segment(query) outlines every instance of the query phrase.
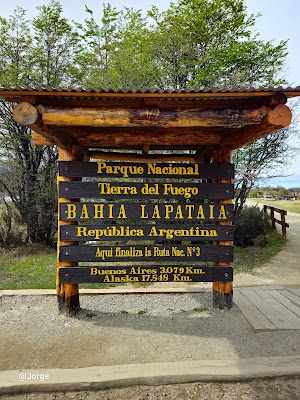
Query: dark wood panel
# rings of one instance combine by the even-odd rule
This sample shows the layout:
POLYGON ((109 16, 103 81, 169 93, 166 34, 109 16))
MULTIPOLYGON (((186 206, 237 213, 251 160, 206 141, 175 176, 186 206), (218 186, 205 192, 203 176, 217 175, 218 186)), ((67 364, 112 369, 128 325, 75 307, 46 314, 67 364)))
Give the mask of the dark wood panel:
POLYGON ((213 165, 215 164, 175 163, 158 163, 152 162, 147 163, 135 162, 108 162, 102 161, 100 162, 59 162, 59 175, 71 177, 119 177, 126 178, 130 177, 167 178, 188 178, 211 179, 233 179, 234 175, 234 169, 233 164, 228 163, 213 165))
POLYGON ((178 223, 169 225, 163 224, 133 226, 127 225, 77 225, 79 226, 69 225, 61 226, 60 235, 62 241, 110 241, 117 242, 127 240, 142 241, 149 240, 156 241, 167 240, 176 241, 180 240, 199 241, 210 241, 233 240, 234 236, 234 230, 233 226, 201 225, 179 225, 178 223))
POLYGON ((218 246, 210 245, 196 244, 194 245, 132 245, 90 246, 86 245, 76 246, 61 246, 59 259, 63 262, 112 262, 145 261, 154 261, 163 262, 172 260, 173 261, 200 261, 229 262, 233 261, 233 246, 218 246))
POLYGON ((224 221, 231 221, 233 218, 233 205, 210 204, 190 203, 186 204, 146 203, 135 203, 131 201, 122 201, 122 203, 107 203, 66 202, 60 204, 60 219, 63 221, 102 222, 120 221, 121 222, 135 221, 146 222, 150 221, 181 222, 185 222, 199 221, 203 222, 224 221))
POLYGON ((173 266, 167 267, 163 266, 157 267, 120 267, 114 268, 90 267, 85 266, 81 267, 67 267, 59 269, 59 279, 61 283, 113 283, 146 282, 227 282, 233 282, 233 271, 232 267, 209 267, 205 266, 193 267, 179 267, 173 266))
POLYGON ((107 182, 75 182, 69 181, 67 182, 60 182, 59 187, 59 197, 72 199, 75 198, 89 198, 114 199, 114 200, 127 198, 144 199, 160 198, 163 199, 190 199, 194 200, 201 199, 229 199, 233 198, 233 184, 225 184, 203 183, 199 184, 191 183, 143 183, 107 182))

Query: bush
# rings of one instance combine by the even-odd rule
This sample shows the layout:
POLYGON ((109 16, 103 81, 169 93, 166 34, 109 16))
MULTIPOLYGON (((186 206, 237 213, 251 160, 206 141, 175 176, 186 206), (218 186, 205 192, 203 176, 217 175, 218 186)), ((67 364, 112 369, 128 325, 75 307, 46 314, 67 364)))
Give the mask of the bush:
MULTIPOLYGON (((271 222, 269 216, 265 214, 262 210, 254 206, 250 207, 244 207, 236 219, 235 224, 234 244, 241 247, 245 247, 250 246, 254 244, 257 237, 261 235, 265 235, 272 230, 271 222)), ((259 242, 263 243, 263 237, 260 237, 259 242)))

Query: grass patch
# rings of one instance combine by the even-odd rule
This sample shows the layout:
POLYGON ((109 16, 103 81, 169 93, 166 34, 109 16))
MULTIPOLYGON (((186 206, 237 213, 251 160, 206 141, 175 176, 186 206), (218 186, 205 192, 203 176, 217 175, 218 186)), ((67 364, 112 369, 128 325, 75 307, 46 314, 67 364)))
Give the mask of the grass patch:
POLYGON ((194 311, 198 313, 201 313, 207 311, 207 308, 203 307, 197 307, 199 308, 195 308, 194 311))
POLYGON ((56 258, 56 250, 40 245, 31 245, 29 246, 21 246, 12 250, 0 249, 0 289, 29 289, 33 288, 38 289, 55 289, 56 258))
POLYGON ((250 272, 254 269, 261 266, 267 262, 279 252, 284 246, 286 242, 282 237, 276 230, 272 230, 272 231, 264 235, 258 236, 255 240, 255 245, 243 248, 235 246, 234 251, 234 255, 235 255, 233 264, 235 273, 244 272, 250 272))
MULTIPOLYGON (((290 212, 296 213, 300 213, 300 200, 275 200, 269 201, 266 199, 262 199, 252 198, 248 200, 250 200, 254 202, 258 202, 258 203, 276 207, 276 208, 283 209, 290 212)), ((276 218, 276 214, 278 215, 280 214, 274 213, 276 218)))

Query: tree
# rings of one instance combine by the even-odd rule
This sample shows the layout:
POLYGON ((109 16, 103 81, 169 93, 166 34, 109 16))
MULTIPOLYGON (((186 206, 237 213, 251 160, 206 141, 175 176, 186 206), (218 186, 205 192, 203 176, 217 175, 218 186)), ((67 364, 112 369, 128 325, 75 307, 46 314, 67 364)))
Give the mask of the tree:
MULTIPOLYGON (((299 136, 297 125, 297 118, 294 118, 293 122, 288 128, 282 129, 274 133, 260 139, 250 145, 233 152, 233 162, 236 168, 235 185, 235 217, 236 219, 243 208, 250 190, 258 183, 275 177, 284 176, 291 159, 299 149, 296 140, 299 136)), ((296 108, 296 104, 291 108, 296 108)))
POLYGON ((1 61, 0 66, 0 81, 1 85, 13 86, 14 85, 30 85, 30 72, 32 68, 32 62, 30 58, 30 51, 32 44, 29 21, 26 20, 25 15, 25 10, 20 7, 17 7, 13 14, 8 19, 0 17, 0 57, 1 61))
POLYGON ((32 21, 33 32, 32 63, 34 67, 31 76, 31 85, 45 85, 54 87, 59 85, 66 86, 74 83, 77 70, 74 60, 77 54, 81 51, 79 34, 62 14, 63 10, 59 1, 51 0, 49 4, 36 7, 39 13, 32 21))
POLYGON ((34 146, 31 139, 31 130, 26 127, 17 124, 13 122, 12 114, 13 108, 12 104, 3 103, 0 108, 0 119, 1 123, 0 134, 0 157, 1 161, 0 188, 10 199, 21 217, 21 221, 25 224, 27 232, 25 242, 42 243, 49 245, 53 245, 53 238, 56 231, 56 211, 57 203, 55 194, 56 190, 56 163, 57 155, 55 149, 44 146, 34 146))
POLYGON ((152 34, 155 58, 162 71, 162 83, 163 87, 180 88, 209 86, 207 87, 256 86, 271 84, 276 85, 284 82, 278 76, 287 54, 285 40, 276 45, 271 42, 263 42, 258 35, 253 35, 253 30, 257 16, 252 15, 248 16, 244 0, 179 0, 176 4, 172 3, 167 11, 160 13, 155 6, 148 14, 156 22, 152 29, 152 34))
MULTIPOLYGON (((38 7, 39 13, 31 23, 25 19, 25 11, 19 7, 8 19, 0 18, 1 45, 1 53, 3 61, 0 66, 0 84, 4 86, 9 85, 48 85, 53 86, 70 84, 77 72, 73 60, 74 56, 79 50, 79 35, 62 15, 62 8, 59 2, 52 0, 49 5, 38 7)), ((53 238, 56 231, 56 168, 57 152, 56 148, 41 146, 34 146, 31 136, 31 130, 25 127, 20 126, 13 120, 12 113, 13 105, 1 102, 0 107, 0 157, 1 163, 0 186, 4 195, 9 197, 20 215, 27 229, 26 241, 39 242, 46 244, 53 244, 53 238)))
POLYGON ((154 88, 159 82, 159 78, 158 67, 153 56, 149 33, 146 19, 142 16, 141 11, 128 8, 118 11, 109 5, 104 4, 103 15, 99 25, 96 21, 93 11, 86 7, 86 11, 88 15, 83 24, 77 24, 78 29, 81 31, 81 37, 85 44, 85 49, 78 58, 78 62, 81 66, 82 73, 81 78, 85 86, 107 89, 137 89, 154 88))

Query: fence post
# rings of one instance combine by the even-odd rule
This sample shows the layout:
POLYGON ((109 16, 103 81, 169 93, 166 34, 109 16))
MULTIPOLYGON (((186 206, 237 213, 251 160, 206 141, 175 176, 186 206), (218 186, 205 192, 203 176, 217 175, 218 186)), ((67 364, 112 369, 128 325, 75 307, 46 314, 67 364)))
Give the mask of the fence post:
POLYGON ((286 239, 287 233, 286 226, 286 222, 285 218, 286 212, 285 210, 282 210, 280 211, 281 215, 282 231, 283 238, 286 239))
POLYGON ((276 229, 275 222, 274 207, 270 207, 271 212, 271 216, 272 228, 275 229, 276 229))

